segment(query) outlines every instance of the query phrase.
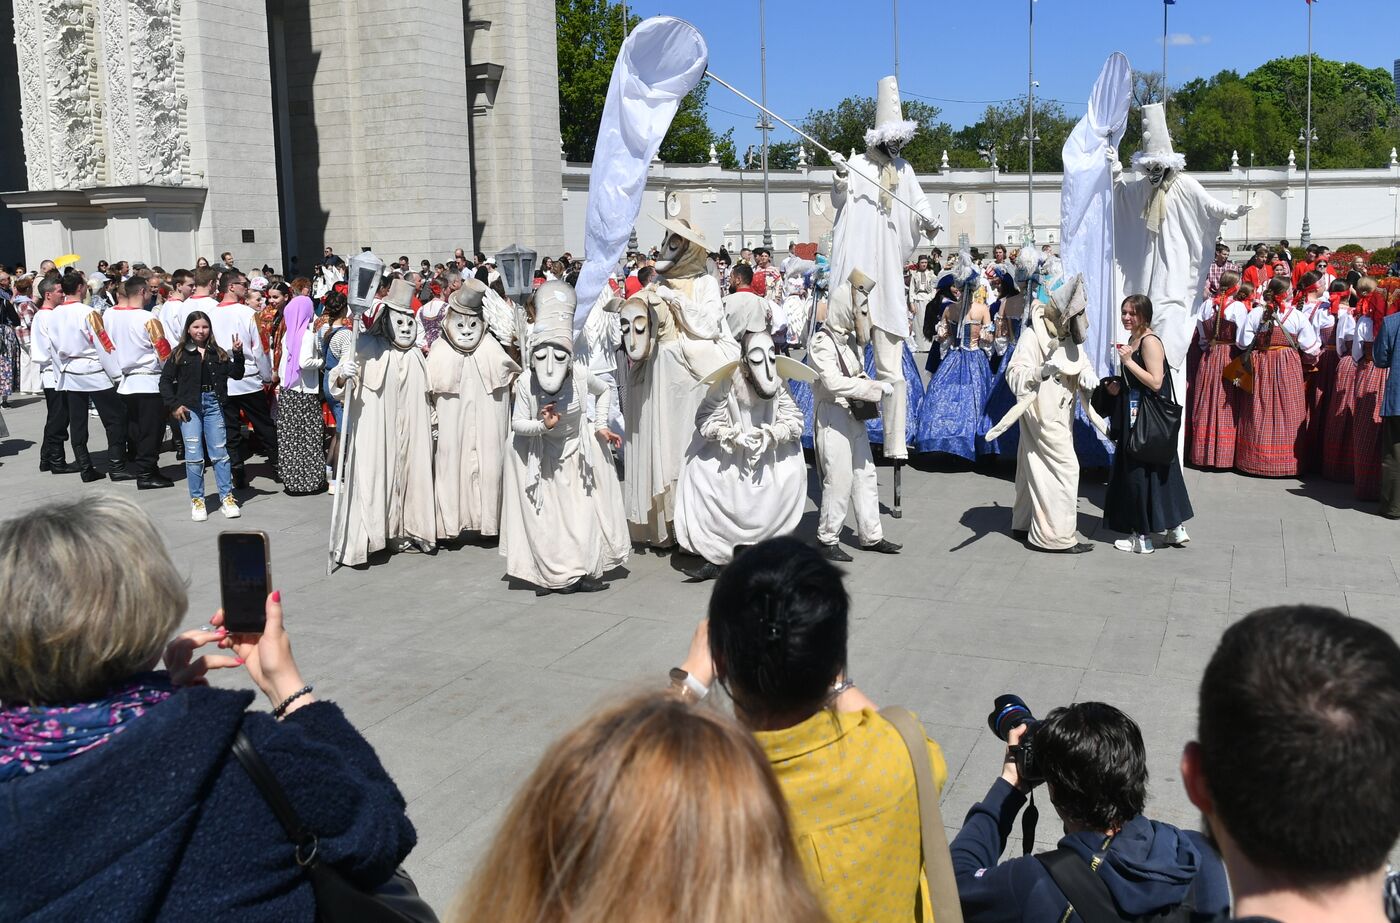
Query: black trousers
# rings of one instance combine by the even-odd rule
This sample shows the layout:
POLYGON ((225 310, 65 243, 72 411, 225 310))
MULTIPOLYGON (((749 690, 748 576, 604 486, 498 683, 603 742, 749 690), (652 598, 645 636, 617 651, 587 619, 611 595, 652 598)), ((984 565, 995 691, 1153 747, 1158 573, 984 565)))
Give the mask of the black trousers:
POLYGON ((121 395, 126 410, 129 453, 128 470, 139 477, 149 477, 156 474, 160 441, 164 431, 166 413, 163 401, 158 393, 135 393, 121 395))
POLYGON ((41 447, 42 457, 53 460, 60 463, 64 461, 64 443, 68 439, 69 423, 69 412, 65 392, 45 387, 43 391, 46 404, 46 414, 41 447))
POLYGON ((1400 519, 1400 416, 1382 416, 1382 461, 1380 513, 1389 518, 1400 519))
POLYGON ((253 449, 247 443, 239 415, 240 410, 246 415, 252 426, 254 433, 270 460, 275 462, 277 441, 275 425, 272 419, 269 399, 266 391, 260 389, 248 394, 236 395, 230 394, 223 407, 226 427, 227 446, 233 467, 238 468, 243 466, 253 449))
POLYGON ((91 464, 88 446, 88 404, 89 398, 97 410, 107 437, 109 466, 112 470, 125 466, 127 431, 127 409, 114 387, 98 391, 64 391, 67 400, 70 432, 76 461, 85 467, 91 464))

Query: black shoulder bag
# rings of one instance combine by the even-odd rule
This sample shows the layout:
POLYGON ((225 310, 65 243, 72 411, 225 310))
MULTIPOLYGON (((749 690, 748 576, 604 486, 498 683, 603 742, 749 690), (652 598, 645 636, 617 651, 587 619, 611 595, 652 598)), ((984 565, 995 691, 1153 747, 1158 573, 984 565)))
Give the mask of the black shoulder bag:
MULTIPOLYGON (((863 422, 875 419, 879 416, 880 406, 878 402, 869 402, 847 397, 847 404, 854 419, 863 422)), ((835 357, 843 375, 848 378, 855 377, 865 378, 863 374, 859 376, 852 376, 842 356, 840 345, 828 329, 822 331, 832 341, 835 357)))
POLYGON ((1146 916, 1130 917, 1122 914, 1114 902, 1106 884, 1096 872, 1097 865, 1103 860, 1103 853, 1096 854, 1093 867, 1071 848, 1062 846, 1053 851, 1036 855, 1069 903, 1063 914, 1053 919, 1063 923, 1075 913, 1086 923, 1191 923, 1196 919, 1195 904, 1195 880, 1180 904, 1146 916))
MULTIPOLYGON (((1175 401, 1170 368, 1164 356, 1163 387, 1156 391, 1139 387, 1140 399, 1137 417, 1127 438, 1125 448, 1129 456, 1144 463, 1162 465, 1169 464, 1177 457, 1177 439, 1182 421, 1183 407, 1175 401)), ((1126 371, 1123 379, 1129 379, 1126 371)))
POLYGON ((387 882, 371 892, 360 889, 332 867, 319 860, 317 835, 305 827, 273 773, 254 748, 250 739, 240 730, 234 739, 232 750, 297 848, 294 858, 305 871, 314 891, 317 921, 330 923, 437 923, 438 917, 419 895, 413 881, 401 867, 387 882))

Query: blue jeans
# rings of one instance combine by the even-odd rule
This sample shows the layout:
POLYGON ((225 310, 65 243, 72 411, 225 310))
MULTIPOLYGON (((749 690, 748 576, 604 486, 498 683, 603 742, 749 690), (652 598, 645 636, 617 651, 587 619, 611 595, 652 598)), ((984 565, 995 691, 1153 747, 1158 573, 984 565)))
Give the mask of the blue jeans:
POLYGON ((226 442, 226 433, 222 408, 213 392, 201 393, 200 407, 188 408, 189 418, 179 423, 184 446, 186 474, 191 499, 203 499, 205 488, 203 461, 206 451, 214 467, 220 501, 232 496, 233 486, 232 470, 226 442))

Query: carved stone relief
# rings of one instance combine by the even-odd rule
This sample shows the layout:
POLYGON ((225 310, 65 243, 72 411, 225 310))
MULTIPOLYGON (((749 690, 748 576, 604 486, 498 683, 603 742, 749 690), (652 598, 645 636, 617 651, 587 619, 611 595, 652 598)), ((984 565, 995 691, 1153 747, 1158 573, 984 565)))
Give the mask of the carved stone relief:
POLYGON ((85 0, 51 0, 42 4, 44 70, 48 115, 49 155, 53 188, 76 188, 103 184, 105 180, 105 152, 101 129, 101 105, 99 97, 93 10, 85 0))

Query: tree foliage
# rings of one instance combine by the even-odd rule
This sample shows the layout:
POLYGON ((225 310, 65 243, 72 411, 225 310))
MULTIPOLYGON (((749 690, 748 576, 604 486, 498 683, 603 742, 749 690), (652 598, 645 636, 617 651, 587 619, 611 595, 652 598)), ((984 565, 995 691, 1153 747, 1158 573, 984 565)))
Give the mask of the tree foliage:
MULTIPOLYGON (((864 134, 875 124, 876 100, 870 96, 852 96, 842 100, 832 109, 811 110, 800 125, 804 131, 827 147, 842 154, 865 150, 864 134)), ((948 147, 952 137, 951 126, 938 120, 941 111, 938 107, 918 101, 904 103, 904 117, 918 123, 915 136, 903 149, 902 154, 918 172, 929 172, 938 170, 942 151, 948 147)), ((818 154, 817 163, 825 162, 825 157, 818 154)))
MULTIPOLYGON (((557 53, 561 136, 566 159, 576 162, 588 162, 592 159, 612 69, 622 43, 624 6, 607 0, 556 0, 557 53)), ((628 28, 640 21, 637 17, 629 17, 628 28)))

